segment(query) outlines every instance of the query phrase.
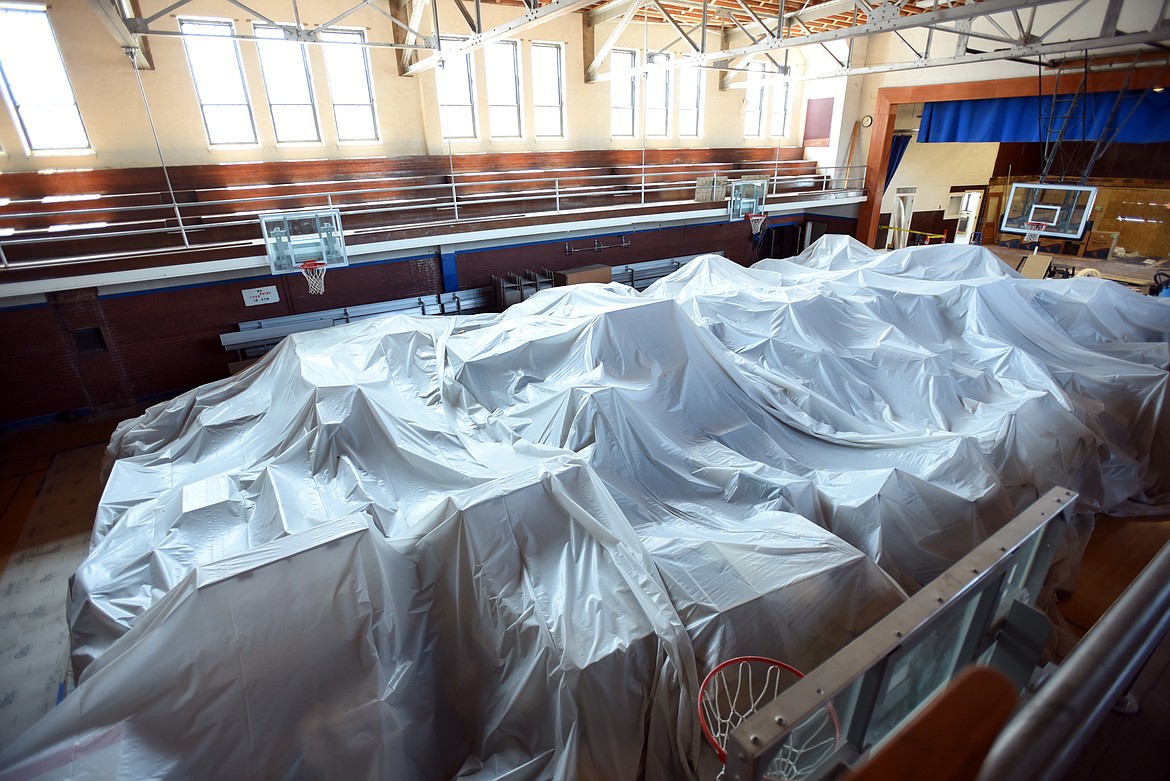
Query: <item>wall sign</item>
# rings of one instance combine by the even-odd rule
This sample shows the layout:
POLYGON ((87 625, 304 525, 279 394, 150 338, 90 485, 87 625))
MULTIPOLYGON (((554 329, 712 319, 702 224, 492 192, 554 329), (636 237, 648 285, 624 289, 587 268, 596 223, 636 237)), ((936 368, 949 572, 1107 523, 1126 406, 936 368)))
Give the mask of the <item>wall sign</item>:
POLYGON ((242 292, 245 306, 253 306, 279 302, 279 295, 276 286, 267 286, 258 288, 244 289, 242 292))

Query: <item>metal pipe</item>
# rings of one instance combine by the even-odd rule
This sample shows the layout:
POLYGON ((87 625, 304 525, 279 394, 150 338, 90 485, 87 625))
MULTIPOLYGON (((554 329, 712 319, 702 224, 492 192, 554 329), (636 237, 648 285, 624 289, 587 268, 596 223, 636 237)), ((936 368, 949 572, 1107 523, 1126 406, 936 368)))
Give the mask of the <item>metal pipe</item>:
POLYGON ((447 146, 450 176, 450 185, 452 204, 454 212, 454 217, 457 222, 459 219, 459 209, 455 170, 453 164, 453 156, 451 139, 447 137, 447 146))
POLYGON ((978 777, 978 781, 1050 781, 1062 777, 1111 707, 1122 696, 1170 626, 1170 546, 1169 542, 1082 640, 1057 672, 1007 725, 994 744, 978 777))
POLYGON ((127 55, 134 72, 147 115, 148 121, 155 144, 157 153, 160 161, 160 165, 172 203, 181 237, 185 248, 189 248, 190 246, 176 197, 162 151, 160 142, 139 70, 136 64, 137 49, 133 47, 124 47, 123 50, 127 55))
MULTIPOLYGON (((320 204, 340 209, 345 216, 372 215, 412 220, 409 225, 450 222, 451 216, 414 217, 444 207, 456 210, 456 220, 465 217, 463 206, 487 203, 522 205, 554 197, 554 209, 565 210, 564 196, 590 200, 626 196, 645 202, 650 194, 689 201, 697 177, 710 173, 713 189, 720 174, 731 170, 730 164, 653 164, 648 161, 639 167, 636 188, 628 188, 630 173, 598 174, 605 168, 577 167, 547 170, 535 177, 521 176, 529 172, 480 172, 468 184, 486 191, 460 194, 450 143, 447 148, 450 180, 442 183, 383 187, 328 189, 329 181, 255 186, 273 190, 262 195, 209 199, 205 196, 232 195, 233 187, 200 188, 198 200, 182 207, 188 214, 182 215, 162 157, 167 185, 161 204, 114 205, 119 201, 155 193, 121 193, 102 195, 100 207, 45 211, 37 208, 39 199, 13 199, 22 210, 5 218, 19 221, 47 216, 83 218, 99 214, 109 223, 96 233, 81 225, 69 235, 50 233, 44 228, 21 229, 3 241, 8 255, 12 247, 77 241, 177 234, 181 241, 150 248, 145 254, 249 245, 249 240, 218 240, 223 231, 255 224, 257 214, 275 203, 320 204), (521 195, 495 190, 522 180, 534 185, 521 195), (211 222, 193 227, 184 224, 192 213, 211 222), (560 175, 580 177, 584 183, 561 185, 560 175), (178 221, 176 226, 167 226, 163 211, 178 221), (321 188, 316 192, 302 192, 306 188, 321 188)), ((16 268, 66 265, 145 255, 143 251, 124 250, 24 260, 0 256, 0 267, 16 268)), ((735 169, 738 174, 771 174, 774 191, 783 183, 792 184, 792 191, 774 195, 779 200, 807 192, 808 174, 774 176, 775 159, 735 169)), ((384 177, 370 177, 357 182, 375 184, 395 181, 384 177)))

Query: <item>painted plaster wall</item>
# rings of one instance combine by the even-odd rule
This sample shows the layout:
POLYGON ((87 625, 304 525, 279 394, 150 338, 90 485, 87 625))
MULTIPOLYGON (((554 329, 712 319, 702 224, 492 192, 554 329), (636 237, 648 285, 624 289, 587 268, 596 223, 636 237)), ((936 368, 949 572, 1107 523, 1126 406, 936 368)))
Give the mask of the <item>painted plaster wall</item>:
POLYGON ((952 186, 986 184, 992 175, 999 145, 995 143, 961 144, 922 144, 911 142, 882 201, 881 213, 889 213, 893 210, 897 188, 912 186, 916 188, 913 208, 915 213, 944 210, 952 186))
MULTIPOLYGON (((338 143, 323 56, 319 46, 306 46, 323 142, 311 144, 276 144, 256 44, 241 40, 239 48, 259 143, 215 148, 208 143, 182 40, 178 37, 150 36, 149 44, 155 68, 140 71, 146 100, 145 105, 132 66, 113 35, 102 26, 90 2, 53 3, 48 11, 93 149, 84 154, 26 153, 11 110, 0 111, 0 167, 8 171, 149 166, 159 165, 151 119, 167 166, 328 158, 446 154, 449 147, 440 130, 434 71, 399 77, 394 49, 369 47, 380 139, 373 143, 338 143)), ((719 71, 705 70, 699 138, 679 137, 677 126, 678 96, 671 96, 671 134, 662 138, 643 138, 640 127, 632 139, 610 136, 610 82, 585 82, 585 71, 595 52, 583 50, 584 15, 573 12, 523 31, 515 37, 521 44, 522 139, 492 139, 485 119, 487 114, 483 51, 473 54, 480 128, 479 139, 452 141, 452 153, 621 148, 729 147, 798 145, 803 114, 799 82, 792 93, 793 116, 788 137, 744 138, 744 89, 721 88, 719 71), (530 49, 533 40, 565 43, 566 135, 559 139, 534 139, 531 99, 525 93, 532 79, 530 49)), ((159 30, 178 31, 178 16, 231 19, 238 34, 250 34, 254 18, 223 0, 196 0, 152 23, 159 30)), ((668 25, 633 22, 621 37, 617 46, 639 50, 640 63, 647 45, 653 51, 665 48, 680 57, 690 51, 668 25)), ((392 41, 392 22, 371 9, 363 9, 347 17, 341 25, 365 30, 369 41, 392 41)), ((354 5, 347 0, 301 0, 298 5, 303 23, 319 25, 354 5)), ((252 0, 248 6, 276 21, 288 22, 292 17, 290 0, 252 0)), ((439 26, 442 34, 467 34, 468 26, 450 4, 443 3, 439 26)), ((483 4, 484 25, 487 29, 518 16, 519 7, 483 4)), ((607 22, 594 29, 594 48, 600 48, 617 22, 607 22)), ((428 13, 420 30, 428 35, 434 26, 428 13)), ((718 35, 711 34, 708 43, 718 47, 718 35)), ((803 58, 793 54, 792 61, 799 68, 803 58)))

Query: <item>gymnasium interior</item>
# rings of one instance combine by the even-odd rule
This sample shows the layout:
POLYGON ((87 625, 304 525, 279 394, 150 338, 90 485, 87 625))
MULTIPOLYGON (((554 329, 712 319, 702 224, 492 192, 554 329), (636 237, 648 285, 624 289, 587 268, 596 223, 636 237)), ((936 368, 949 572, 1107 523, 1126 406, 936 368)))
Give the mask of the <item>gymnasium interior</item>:
POLYGON ((0 513, 0 779, 282 778, 494 779, 1134 780, 1170 778, 1164 742, 1170 716, 1170 418, 1170 2, 1129 0, 0 0, 0 513))

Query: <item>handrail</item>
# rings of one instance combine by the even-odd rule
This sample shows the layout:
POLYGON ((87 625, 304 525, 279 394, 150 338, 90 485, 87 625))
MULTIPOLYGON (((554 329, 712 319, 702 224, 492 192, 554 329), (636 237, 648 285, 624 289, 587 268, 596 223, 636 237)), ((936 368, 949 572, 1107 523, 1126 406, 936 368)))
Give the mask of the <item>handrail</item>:
MULTIPOLYGON (((256 202, 319 198, 325 206, 325 199, 356 195, 367 196, 385 192, 397 193, 438 189, 449 190, 449 184, 422 185, 277 195, 255 196, 233 199, 195 201, 178 205, 188 211, 200 210, 199 216, 205 219, 236 216, 252 212, 234 211, 206 214, 206 207, 240 205, 256 202)), ((475 192, 462 196, 466 200, 497 203, 528 200, 555 193, 579 193, 584 196, 616 194, 631 194, 626 190, 599 190, 594 184, 561 185, 558 178, 534 178, 527 179, 506 179, 476 182, 475 186, 521 183, 540 186, 527 188, 528 195, 502 194, 494 192, 475 192)), ((10 213, 2 216, 6 219, 92 215, 149 211, 158 211, 168 205, 160 204, 10 213)), ((420 209, 419 198, 408 201, 404 199, 366 200, 349 204, 337 204, 338 208, 376 206, 380 204, 396 204, 395 209, 420 209)), ((658 192, 689 192, 695 188, 691 181, 649 183, 646 189, 658 192)), ((830 180, 825 173, 810 173, 771 176, 773 187, 787 181, 830 180)), ((628 180, 631 175, 601 175, 592 177, 589 181, 628 180)), ((141 194, 111 194, 102 198, 141 197, 141 194)), ((6 244, 34 243, 36 239, 11 239, 6 244)), ((852 177, 846 177, 845 186, 836 189, 851 189, 852 177)), ((213 227, 243 223, 218 222, 213 227)), ((740 169, 740 173, 753 174, 755 169, 740 169)), ((443 205, 444 201, 432 199, 434 205, 443 205)), ((28 229, 28 233, 45 232, 39 229, 28 229)), ((157 222, 166 218, 157 218, 141 222, 157 222)), ((208 226, 190 226, 189 231, 208 226)), ((128 220, 117 224, 134 224, 128 220)))
POLYGON ((1076 647, 1054 675, 1009 723, 993 746, 978 776, 978 781, 1052 781, 1063 776, 1111 707, 1119 700, 1170 627, 1170 543, 1166 544, 1076 647))
POLYGON ((234 246, 259 245, 260 233, 257 216, 287 203, 289 209, 337 208, 341 213, 347 237, 356 238, 374 229, 380 232, 465 221, 469 218, 505 219, 522 215, 570 213, 595 207, 600 198, 619 208, 644 208, 647 194, 653 194, 655 203, 692 202, 697 177, 766 177, 771 199, 813 194, 822 197, 863 188, 864 166, 820 168, 810 161, 793 160, 777 166, 773 161, 637 164, 522 171, 467 171, 329 181, 225 186, 181 190, 191 199, 174 204, 118 203, 155 195, 151 192, 101 194, 74 208, 28 208, 43 201, 21 197, 0 204, 0 270, 58 266, 142 257, 151 252, 178 253, 234 246), (234 188, 251 192, 246 196, 231 198, 218 197, 234 188), (36 249, 36 245, 60 245, 61 251, 36 249), (61 220, 77 220, 75 229, 61 220), (471 212, 455 218, 464 207, 471 212), (257 196, 259 189, 275 190, 257 196), (442 181, 417 183, 428 178, 442 181), (51 228, 43 222, 57 220, 51 228))

